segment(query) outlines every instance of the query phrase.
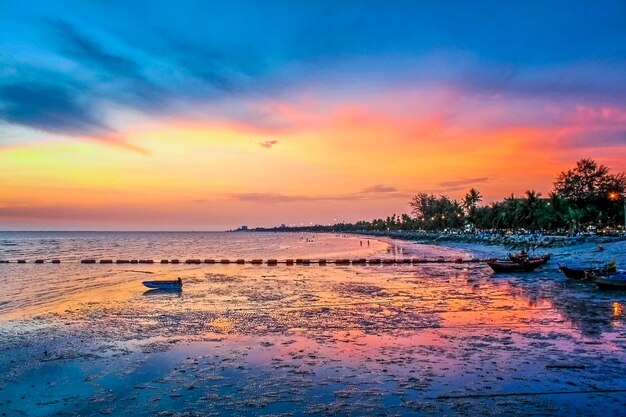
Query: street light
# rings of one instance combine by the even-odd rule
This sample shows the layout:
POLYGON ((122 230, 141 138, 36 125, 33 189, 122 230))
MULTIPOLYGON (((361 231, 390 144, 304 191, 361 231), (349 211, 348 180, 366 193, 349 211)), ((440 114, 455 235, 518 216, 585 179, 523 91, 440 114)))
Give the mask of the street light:
POLYGON ((626 232, 626 197, 624 194, 617 192, 611 192, 608 197, 612 200, 616 200, 621 196, 623 200, 624 218, 624 232, 626 232))

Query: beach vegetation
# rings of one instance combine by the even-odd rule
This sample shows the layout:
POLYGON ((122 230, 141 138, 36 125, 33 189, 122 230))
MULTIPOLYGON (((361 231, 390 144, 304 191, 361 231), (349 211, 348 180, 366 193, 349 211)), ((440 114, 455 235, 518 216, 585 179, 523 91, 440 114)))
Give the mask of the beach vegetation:
POLYGON ((544 233, 574 235, 587 232, 624 231, 626 178, 624 173, 612 174, 608 168, 590 159, 580 159, 574 168, 558 174, 553 189, 545 196, 533 189, 528 189, 522 196, 511 194, 501 200, 481 205, 484 197, 479 190, 472 187, 460 201, 444 195, 437 195, 430 193, 417 193, 409 202, 410 212, 370 221, 361 220, 355 223, 342 223, 325 226, 312 226, 301 228, 275 228, 282 230, 290 229, 320 231, 372 232, 421 231, 426 232, 515 234, 544 233))

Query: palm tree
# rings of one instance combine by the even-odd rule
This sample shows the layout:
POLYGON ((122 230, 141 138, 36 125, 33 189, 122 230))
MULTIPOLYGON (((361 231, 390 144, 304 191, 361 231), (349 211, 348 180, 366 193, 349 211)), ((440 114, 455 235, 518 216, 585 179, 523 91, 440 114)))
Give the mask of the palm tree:
POLYGON ((541 194, 533 190, 527 190, 525 194, 526 194, 526 198, 522 200, 521 211, 520 216, 522 225, 527 228, 531 230, 536 230, 538 226, 540 214, 541 202, 540 198, 541 194))
POLYGON ((468 220, 471 225, 474 226, 475 222, 476 207, 479 202, 482 201, 482 196, 479 191, 474 188, 471 188, 462 201, 462 205, 465 211, 468 220))
POLYGON ((474 188, 471 188, 467 194, 465 196, 463 200, 463 205, 465 209, 469 212, 470 209, 475 208, 477 204, 481 201, 482 201, 482 196, 479 191, 474 188))

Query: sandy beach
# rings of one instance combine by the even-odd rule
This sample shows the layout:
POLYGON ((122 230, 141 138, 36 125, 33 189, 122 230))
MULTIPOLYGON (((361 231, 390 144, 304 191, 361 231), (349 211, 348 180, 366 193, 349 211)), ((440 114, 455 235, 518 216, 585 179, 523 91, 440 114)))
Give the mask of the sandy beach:
MULTIPOLYGON (((557 263, 574 264, 602 263, 610 259, 626 265, 624 242, 615 242, 600 252, 591 244, 549 250, 554 260, 533 274, 495 274, 484 264, 436 264, 380 266, 282 266, 196 265, 125 267, 68 265, 63 279, 100 277, 102 285, 72 290, 64 299, 45 302, 18 318, 6 311, 0 324, 0 410, 7 415, 45 416, 60 415, 161 415, 165 416, 246 415, 317 416, 344 415, 594 415, 619 414, 625 405, 626 333, 624 292, 600 292, 591 284, 567 280, 557 269, 557 263), (182 277, 186 286, 181 294, 146 291, 138 282, 146 278, 182 277)), ((371 239, 371 248, 359 246, 364 236, 353 236, 336 241, 315 237, 319 248, 297 244, 288 248, 296 252, 305 247, 314 255, 335 254, 390 257, 489 257, 506 255, 507 248, 458 243, 452 247, 420 245, 405 241, 371 239)), ((20 275, 39 268, 39 274, 59 274, 46 264, 21 266, 20 275)), ((17 264, 1 265, 3 283, 17 276, 17 264)))

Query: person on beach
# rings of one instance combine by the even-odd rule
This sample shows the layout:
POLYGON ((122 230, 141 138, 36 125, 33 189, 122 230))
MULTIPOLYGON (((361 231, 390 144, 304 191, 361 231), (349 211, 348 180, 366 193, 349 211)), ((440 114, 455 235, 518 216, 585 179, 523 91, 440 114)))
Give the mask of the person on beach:
POLYGON ((362 240, 360 240, 360 246, 363 246, 362 240))
POLYGON ((367 242, 368 248, 370 246, 370 242, 368 239, 367 242))

